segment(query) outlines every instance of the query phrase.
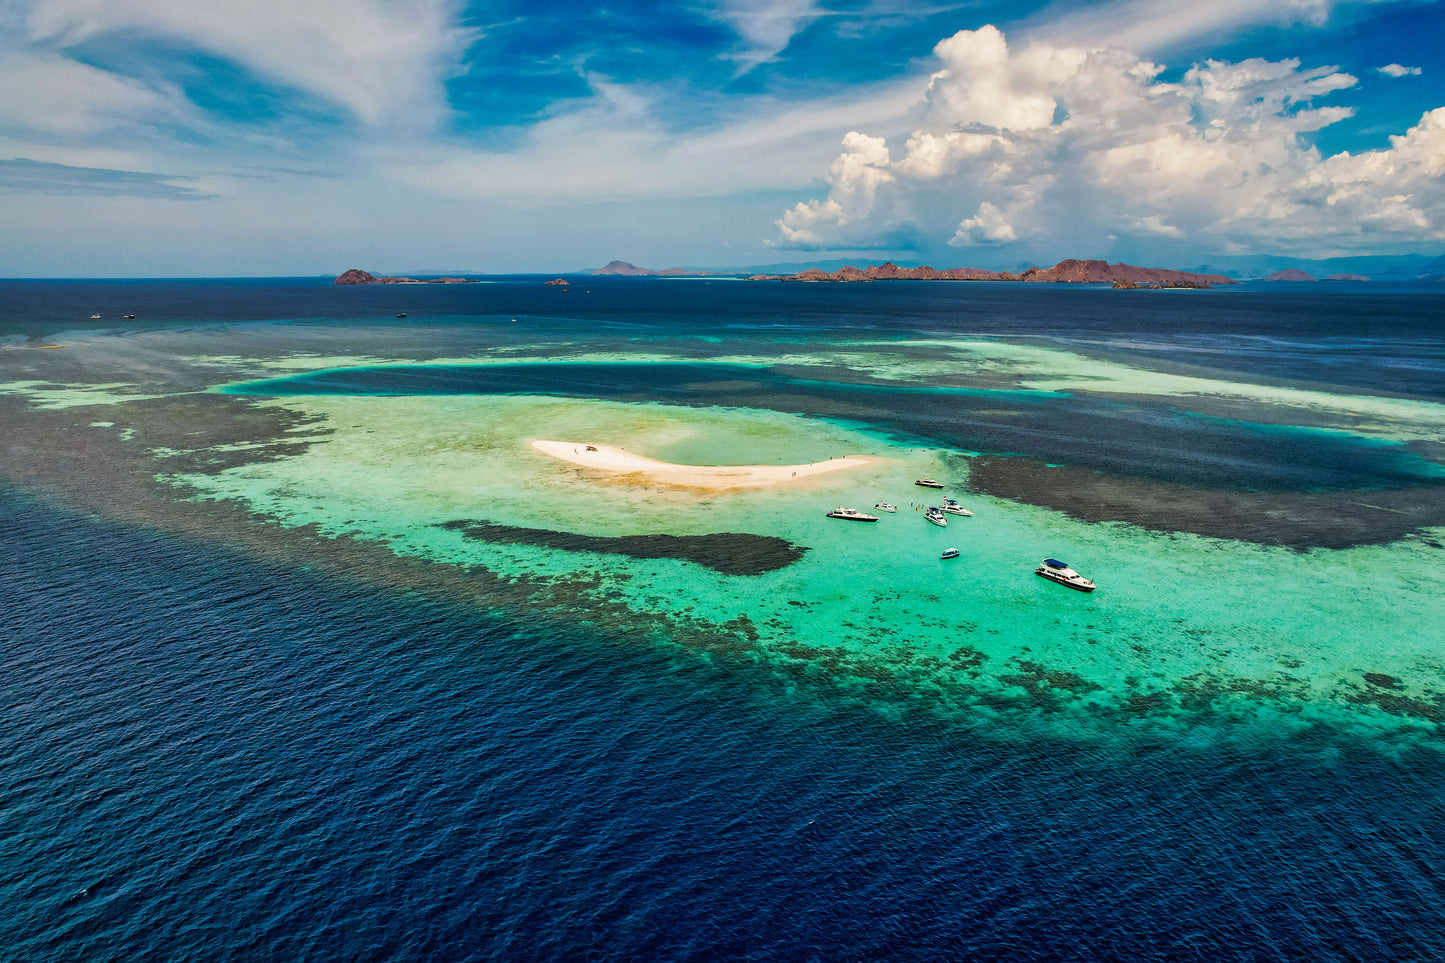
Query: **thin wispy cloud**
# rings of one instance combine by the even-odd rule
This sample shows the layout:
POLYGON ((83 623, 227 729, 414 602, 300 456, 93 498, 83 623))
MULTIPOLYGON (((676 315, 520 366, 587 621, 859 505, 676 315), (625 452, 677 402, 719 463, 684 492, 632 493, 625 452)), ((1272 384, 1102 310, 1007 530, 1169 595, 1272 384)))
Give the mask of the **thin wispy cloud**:
POLYGON ((187 178, 153 173, 78 167, 22 159, 0 160, 0 192, 16 192, 64 195, 117 196, 164 200, 196 200, 205 198, 204 192, 187 185, 187 178))
POLYGON ((824 12, 818 0, 724 0, 716 6, 716 16, 736 31, 743 43, 742 48, 729 56, 738 62, 740 70, 745 71, 772 58, 785 49, 796 34, 824 12))

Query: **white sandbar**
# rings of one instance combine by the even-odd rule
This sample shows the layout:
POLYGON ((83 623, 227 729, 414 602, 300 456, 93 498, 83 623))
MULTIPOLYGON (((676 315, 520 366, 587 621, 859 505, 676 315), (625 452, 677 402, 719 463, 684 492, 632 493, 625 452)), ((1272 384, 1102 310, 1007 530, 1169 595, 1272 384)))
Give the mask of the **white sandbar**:
POLYGON ((644 482, 716 490, 747 487, 766 487, 797 481, 811 476, 853 468, 875 463, 879 459, 862 456, 845 456, 814 463, 791 465, 696 466, 666 463, 635 454, 619 447, 581 442, 536 440, 529 442, 534 449, 563 461, 619 476, 639 475, 644 482))

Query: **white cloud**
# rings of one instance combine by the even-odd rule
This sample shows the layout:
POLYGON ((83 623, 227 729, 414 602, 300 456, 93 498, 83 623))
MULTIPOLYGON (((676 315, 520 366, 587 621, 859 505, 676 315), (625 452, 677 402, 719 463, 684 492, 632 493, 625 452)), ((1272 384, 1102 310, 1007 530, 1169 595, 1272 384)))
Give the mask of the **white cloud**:
POLYGON ((716 6, 715 15, 734 30, 747 46, 732 56, 742 73, 762 63, 771 60, 786 48, 796 34, 824 12, 816 0, 723 0, 716 6))
POLYGON ((174 38, 240 63, 277 82, 290 85, 339 105, 366 124, 424 125, 438 117, 444 107, 443 84, 472 35, 455 26, 456 0, 231 0, 226 3, 191 0, 34 0, 28 20, 31 43, 61 47, 112 33, 130 32, 174 38))
POLYGON ((958 33, 935 48, 943 67, 928 82, 926 122, 908 137, 900 156, 892 157, 881 140, 855 131, 830 170, 828 196, 795 206, 778 220, 779 242, 814 248, 854 249, 870 238, 911 235, 932 244, 1076 243, 1099 251, 1119 236, 1161 238, 1221 249, 1282 243, 1293 251, 1367 249, 1377 242, 1445 240, 1445 108, 1433 112, 1384 150, 1324 157, 1301 136, 1353 115, 1350 106, 1315 106, 1315 100, 1352 88, 1358 81, 1332 67, 1302 67, 1298 60, 1207 61, 1190 68, 1177 83, 1161 82, 1162 67, 1116 49, 1085 50, 1036 44, 1013 50, 994 27, 958 33))
POLYGON ((1198 42, 1202 38, 1212 38, 1256 26, 1322 26, 1337 10, 1389 2, 1393 0, 1224 0, 1108 0, 1102 3, 1080 4, 1073 0, 1058 0, 1021 24, 1014 33, 1034 43, 1092 48, 1117 47, 1152 56, 1198 42))
MULTIPOLYGON (((862 100, 847 97, 785 105, 762 98, 752 101, 739 118, 681 137, 653 117, 654 96, 647 89, 618 84, 597 76, 588 77, 594 96, 525 130, 512 151, 482 150, 458 144, 375 149, 379 161, 399 180, 428 193, 466 199, 520 199, 538 205, 604 200, 725 196, 755 191, 801 188, 817 180, 817 169, 837 148, 837 130, 850 122, 903 132, 919 118, 909 113, 919 100, 915 82, 881 88, 862 100)), ((870 176, 890 176, 862 144, 863 154, 836 161, 845 190, 865 192, 870 176)))
POLYGON ((184 111, 184 99, 174 89, 159 89, 132 79, 121 77, 53 54, 10 51, 0 57, 0 124, 52 137, 93 134, 122 127, 143 118, 162 119, 184 111))
POLYGON ((1418 76, 1422 74, 1422 69, 1418 67, 1407 67, 1396 63, 1392 63, 1375 69, 1378 73, 1394 78, 1400 78, 1406 76, 1418 76))
POLYGON ((983 201, 974 216, 964 220, 960 223, 954 236, 947 242, 952 246, 966 246, 1007 243, 1017 239, 1017 233, 1006 221, 1004 213, 989 201, 983 201))

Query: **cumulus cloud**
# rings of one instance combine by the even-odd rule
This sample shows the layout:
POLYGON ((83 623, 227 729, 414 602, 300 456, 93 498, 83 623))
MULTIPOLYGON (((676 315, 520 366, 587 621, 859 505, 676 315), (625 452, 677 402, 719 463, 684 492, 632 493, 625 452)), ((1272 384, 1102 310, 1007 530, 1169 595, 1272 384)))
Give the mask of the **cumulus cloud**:
POLYGON ((1407 67, 1396 63, 1392 63, 1375 69, 1378 73, 1394 78, 1400 78, 1406 76, 1416 76, 1421 75, 1422 69, 1418 67, 1407 67))
POLYGON ((947 242, 952 246, 967 246, 985 244, 1000 244, 1017 240, 1017 234, 1007 222, 1004 213, 987 200, 980 204, 975 216, 962 220, 953 238, 947 242))
POLYGON ((1163 67, 1123 51, 1034 44, 1015 49, 991 26, 955 34, 935 47, 940 66, 927 83, 925 121, 894 154, 883 140, 855 130, 829 171, 827 196, 798 204, 778 218, 778 243, 815 248, 851 249, 868 238, 912 233, 929 244, 994 245, 1062 240, 1103 251, 1119 236, 1176 240, 1223 251, 1282 243, 1294 251, 1365 249, 1381 241, 1445 240, 1445 108, 1432 112, 1383 150, 1323 157, 1304 135, 1354 115, 1348 106, 1319 106, 1316 102, 1356 86, 1357 79, 1332 67, 1305 67, 1297 60, 1204 61, 1173 82, 1160 81, 1163 67))

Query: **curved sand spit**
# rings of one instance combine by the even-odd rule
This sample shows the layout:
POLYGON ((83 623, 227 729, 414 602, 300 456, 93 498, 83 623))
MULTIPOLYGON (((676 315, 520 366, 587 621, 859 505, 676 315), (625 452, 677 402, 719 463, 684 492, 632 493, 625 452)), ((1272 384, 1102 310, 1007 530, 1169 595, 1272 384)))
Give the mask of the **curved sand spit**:
POLYGON ((871 464, 878 459, 861 456, 847 456, 809 464, 781 465, 696 466, 665 463, 629 452, 619 447, 578 442, 539 440, 530 443, 534 449, 563 461, 615 475, 639 475, 644 482, 709 489, 724 489, 744 487, 764 487, 796 481, 807 477, 871 464))

